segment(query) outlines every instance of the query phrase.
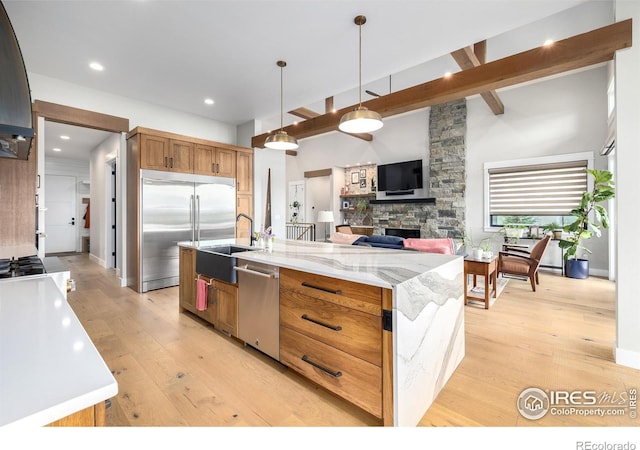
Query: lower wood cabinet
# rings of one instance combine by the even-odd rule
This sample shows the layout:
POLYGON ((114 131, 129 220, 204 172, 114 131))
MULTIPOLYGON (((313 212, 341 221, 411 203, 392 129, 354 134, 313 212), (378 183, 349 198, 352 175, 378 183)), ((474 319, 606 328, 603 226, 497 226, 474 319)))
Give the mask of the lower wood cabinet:
POLYGON ((104 401, 84 409, 46 425, 49 427, 94 427, 98 426, 101 427, 106 425, 106 406, 104 401))
POLYGON ((186 310, 198 316, 226 334, 237 337, 238 327, 238 306, 237 285, 223 282, 203 275, 198 276, 208 284, 207 303, 206 309, 201 311, 196 308, 197 281, 198 275, 195 270, 195 263, 196 249, 181 246, 179 256, 179 303, 181 312, 186 310))
POLYGON ((383 290, 377 287, 288 269, 280 268, 280 361, 313 381, 388 423, 393 417, 385 417, 390 409, 392 416, 392 393, 383 391, 392 385, 391 355, 387 352, 390 332, 383 329, 383 290))

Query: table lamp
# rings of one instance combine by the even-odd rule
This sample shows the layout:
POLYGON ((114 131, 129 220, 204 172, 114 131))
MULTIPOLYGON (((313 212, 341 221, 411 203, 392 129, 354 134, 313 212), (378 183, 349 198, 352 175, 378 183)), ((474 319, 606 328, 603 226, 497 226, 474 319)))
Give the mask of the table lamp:
POLYGON ((328 211, 324 210, 326 211, 319 211, 318 214, 317 218, 317 222, 321 223, 325 223, 325 241, 328 240, 327 227, 327 223, 332 223, 334 222, 334 218, 333 211, 328 211))

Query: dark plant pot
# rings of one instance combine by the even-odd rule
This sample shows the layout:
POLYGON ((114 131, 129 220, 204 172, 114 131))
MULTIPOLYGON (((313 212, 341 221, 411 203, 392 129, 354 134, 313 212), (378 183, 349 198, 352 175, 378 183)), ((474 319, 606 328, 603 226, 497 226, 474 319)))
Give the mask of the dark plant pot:
POLYGON ((589 261, 585 259, 569 259, 565 261, 565 276, 572 278, 583 279, 588 278, 589 274, 589 261))

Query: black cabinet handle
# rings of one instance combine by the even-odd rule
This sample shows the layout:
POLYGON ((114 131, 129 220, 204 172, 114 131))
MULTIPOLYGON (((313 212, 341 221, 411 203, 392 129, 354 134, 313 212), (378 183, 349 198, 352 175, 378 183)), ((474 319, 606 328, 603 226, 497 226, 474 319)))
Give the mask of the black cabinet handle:
POLYGON ((300 317, 304 320, 306 320, 316 324, 330 329, 334 331, 341 331, 343 327, 339 326, 333 326, 312 318, 308 317, 307 314, 304 314, 300 317))
POLYGON ((164 167, 168 168, 169 167, 168 164, 168 158, 166 155, 164 158, 165 162, 164 160, 164 167))
POLYGON ((313 361, 309 359, 307 355, 303 355, 301 359, 305 362, 315 367, 329 375, 335 378, 338 378, 342 376, 342 372, 339 371, 335 372, 328 369, 313 361))
POLYGON ((302 286, 307 287, 318 290, 338 295, 339 295, 343 294, 341 290, 334 290, 327 288, 312 285, 306 282, 301 282, 302 286))

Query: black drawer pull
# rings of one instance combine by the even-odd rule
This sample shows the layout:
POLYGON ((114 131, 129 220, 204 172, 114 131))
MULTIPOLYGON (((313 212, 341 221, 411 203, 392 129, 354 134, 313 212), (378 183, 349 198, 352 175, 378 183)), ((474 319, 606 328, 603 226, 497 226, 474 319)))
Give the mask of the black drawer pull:
POLYGON ((310 360, 307 355, 303 355, 301 359, 305 362, 317 368, 331 376, 335 378, 338 378, 342 376, 342 372, 338 371, 334 372, 310 360))
POLYGON ((302 286, 311 288, 315 289, 334 294, 339 295, 343 294, 341 290, 334 290, 327 288, 312 285, 306 282, 302 282, 302 286))
POLYGON ((333 326, 317 320, 308 317, 307 314, 304 314, 300 317, 304 320, 306 320, 316 324, 330 329, 334 331, 341 331, 343 327, 339 326, 333 326))

